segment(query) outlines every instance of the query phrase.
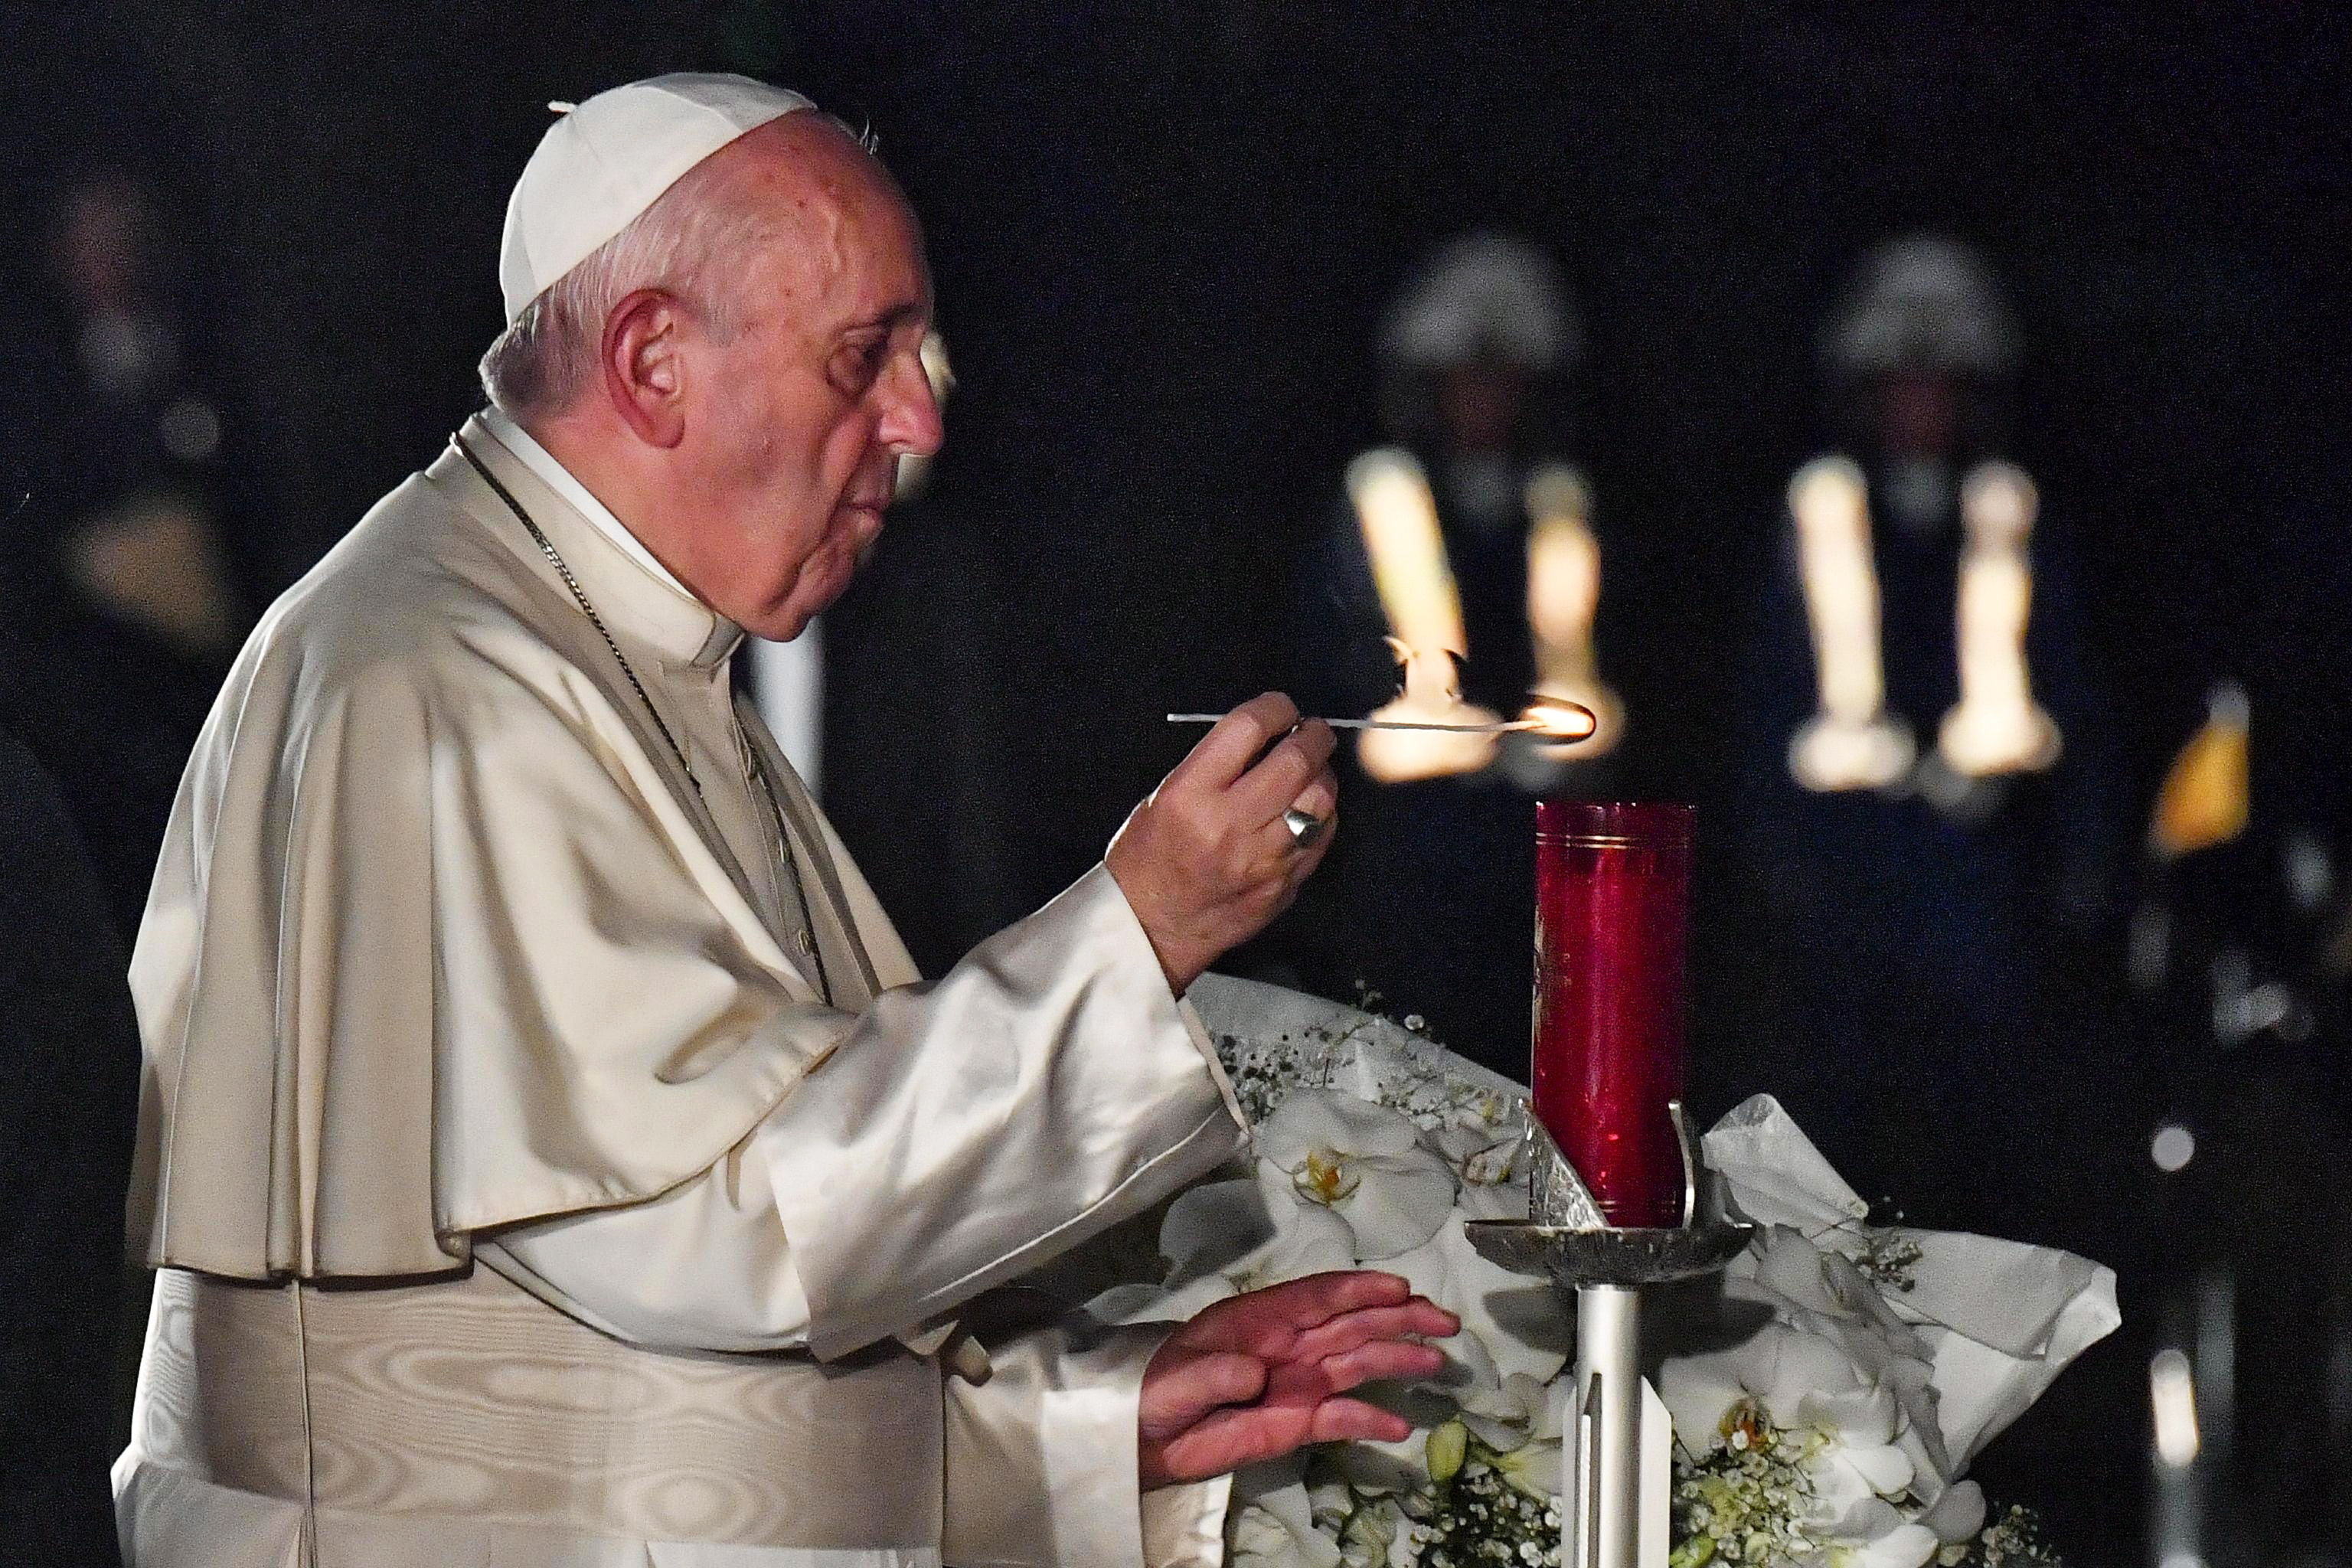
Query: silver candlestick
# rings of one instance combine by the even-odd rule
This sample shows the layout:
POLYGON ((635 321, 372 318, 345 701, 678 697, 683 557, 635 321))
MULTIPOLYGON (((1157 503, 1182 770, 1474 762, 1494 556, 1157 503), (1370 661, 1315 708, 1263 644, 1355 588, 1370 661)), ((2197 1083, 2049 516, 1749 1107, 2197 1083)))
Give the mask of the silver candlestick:
POLYGON ((1563 1560, 1568 1568, 1664 1568, 1671 1542, 1672 1422, 1654 1387, 1643 1377, 1639 1308, 1643 1288, 1717 1272, 1748 1246, 1754 1228, 1732 1213, 1718 1181, 1704 1180, 1679 1101, 1669 1106, 1682 1152, 1685 1173, 1684 1225, 1671 1228, 1621 1228, 1609 1226, 1581 1178, 1530 1112, 1527 1133, 1531 1206, 1528 1221, 1472 1221, 1465 1229, 1477 1252, 1505 1269, 1549 1280, 1558 1295, 1576 1298, 1577 1348, 1563 1500, 1563 1560))

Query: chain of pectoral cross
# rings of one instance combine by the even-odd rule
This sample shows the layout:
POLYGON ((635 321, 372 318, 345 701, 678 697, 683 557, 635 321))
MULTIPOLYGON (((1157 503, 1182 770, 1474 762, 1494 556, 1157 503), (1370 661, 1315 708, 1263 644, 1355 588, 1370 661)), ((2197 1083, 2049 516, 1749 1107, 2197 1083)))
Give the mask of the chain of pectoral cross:
MULTIPOLYGON (((682 744, 668 726, 621 647, 563 558, 527 510, 461 437, 453 437, 454 444, 483 480, 519 520, 560 577, 582 612, 599 635, 698 798, 709 799, 682 744)), ((814 939, 814 912, 804 881, 791 860, 791 834, 780 801, 757 759, 756 751, 730 699, 730 709, 740 767, 751 792, 763 803, 777 837, 771 849, 779 870, 791 881, 798 902, 803 931, 808 935, 802 951, 816 966, 819 988, 829 999, 831 990, 820 945, 814 939)))

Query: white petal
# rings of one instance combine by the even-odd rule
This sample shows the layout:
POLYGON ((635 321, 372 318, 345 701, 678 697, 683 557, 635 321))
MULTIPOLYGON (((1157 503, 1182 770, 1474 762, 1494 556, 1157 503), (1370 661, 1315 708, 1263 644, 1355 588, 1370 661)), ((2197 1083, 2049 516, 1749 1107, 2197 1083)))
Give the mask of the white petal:
POLYGON ((1503 1375, 1521 1374, 1547 1384, 1559 1372, 1573 1343, 1572 1315, 1563 1312, 1548 1285, 1505 1270, 1480 1256, 1469 1242, 1460 1213, 1448 1217, 1423 1246, 1379 1261, 1379 1268, 1404 1277, 1415 1290, 1462 1317, 1465 1331, 1477 1335, 1503 1375))
POLYGON ((1933 1508, 1921 1517, 1919 1523, 1932 1531, 1942 1543, 1954 1544, 1970 1540, 1983 1529, 1988 1509, 1982 1489, 1975 1481, 1962 1481, 1949 1488, 1933 1508))
POLYGON ((1221 1268, 1275 1238, 1278 1220, 1255 1179, 1244 1177, 1199 1184, 1181 1193, 1171 1205, 1163 1220, 1159 1242, 1161 1253, 1186 1272, 1196 1274, 1221 1268))
POLYGON ((1227 1269, 1226 1275, 1249 1289, 1318 1273, 1349 1269, 1355 1264, 1353 1234, 1344 1221, 1324 1206, 1307 1205, 1294 1206, 1272 1241, 1227 1269))
POLYGON ((1921 1568, 1934 1556, 1939 1545, 1934 1532, 1918 1524, 1906 1523, 1877 1538, 1847 1560, 1852 1568, 1921 1568))
POLYGON ((1337 1543, 1313 1527, 1305 1487, 1296 1484, 1240 1505, 1230 1527, 1233 1568, 1338 1568, 1343 1559, 1337 1543))
POLYGON ((1420 1149, 1403 1154, 1370 1156, 1358 1162, 1362 1175, 1354 1192, 1332 1206, 1355 1235, 1357 1259, 1368 1263, 1396 1256, 1425 1243, 1445 1223, 1453 1208, 1455 1187, 1453 1173, 1434 1155, 1420 1149))
POLYGON ((1289 1096, 1276 1111, 1255 1130, 1256 1151, 1286 1171, 1296 1168, 1310 1152, 1320 1149, 1360 1156, 1403 1153, 1415 1148, 1420 1135, 1412 1121, 1397 1111, 1331 1089, 1299 1089, 1289 1096))
POLYGON ((1801 1424, 1804 1401, 1819 1394, 1854 1391, 1864 1385, 1853 1359, 1835 1340, 1792 1328, 1780 1338, 1769 1385, 1759 1391, 1777 1426, 1792 1426, 1801 1424))
POLYGON ((1891 1393, 1874 1386, 1808 1394, 1799 1401, 1797 1424, 1832 1435, 1842 1445, 1852 1447, 1874 1447, 1894 1442, 1898 1427, 1897 1407, 1891 1393))
POLYGON ((1740 1370, 1751 1355, 1752 1340, 1730 1350, 1664 1359, 1656 1386, 1666 1405, 1679 1443, 1691 1455, 1703 1455, 1717 1446, 1723 1420, 1733 1405, 1748 1395, 1740 1370))
POLYGON ((1847 1466, 1880 1496, 1891 1498, 1902 1493, 1913 1478, 1914 1471, 1911 1460, 1900 1448, 1889 1446, 1841 1449, 1838 1456, 1840 1462, 1847 1466))

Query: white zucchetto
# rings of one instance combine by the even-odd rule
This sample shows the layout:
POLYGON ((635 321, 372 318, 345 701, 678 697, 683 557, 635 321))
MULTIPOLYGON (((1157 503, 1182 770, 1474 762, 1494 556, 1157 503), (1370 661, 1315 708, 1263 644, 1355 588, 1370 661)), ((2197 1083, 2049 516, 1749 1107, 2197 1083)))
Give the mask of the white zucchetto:
POLYGON ((507 321, 511 323, 539 294, 628 226, 693 167, 749 132, 784 115, 815 107, 807 97, 739 75, 677 73, 622 85, 571 107, 554 105, 561 116, 541 139, 510 195, 502 237, 499 273, 507 321))

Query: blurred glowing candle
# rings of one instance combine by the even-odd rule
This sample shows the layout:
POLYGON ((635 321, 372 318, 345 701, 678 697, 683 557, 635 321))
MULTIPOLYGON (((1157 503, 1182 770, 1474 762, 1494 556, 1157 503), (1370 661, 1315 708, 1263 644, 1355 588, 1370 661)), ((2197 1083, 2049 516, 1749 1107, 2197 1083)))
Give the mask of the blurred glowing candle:
POLYGON ((2024 472, 2007 463, 1987 463, 1971 471, 1962 488, 1962 516, 1966 537, 1958 596, 1959 700, 1941 722, 1937 750, 1952 772, 1972 777, 2042 770, 2055 761, 2062 744, 2054 723, 2032 697, 2025 643, 2032 598, 2028 542, 2037 512, 2036 489, 2024 472))
POLYGON ((1790 770, 1804 787, 1823 792, 1883 787, 1903 775, 1915 758, 1908 731, 1886 716, 1880 643, 1881 606, 1864 476, 1852 461, 1832 457, 1810 463, 1792 479, 1790 493, 1817 675, 1820 711, 1791 738, 1790 770))
POLYGON ((2251 705, 2244 689, 2233 681, 2223 681, 2208 691, 2208 720, 2177 757, 2161 787, 2149 835, 2149 847, 2160 860, 2168 861, 2239 838, 2249 824, 2251 787, 2251 705))
POLYGON ((1398 783, 1476 772, 1493 760, 1498 741, 1487 727, 1501 723, 1499 716, 1465 703, 1459 692, 1457 666, 1467 651, 1463 613, 1444 546, 1433 495, 1422 467, 1410 454, 1392 447, 1366 453, 1349 467, 1347 480, 1380 601, 1391 629, 1390 645, 1402 670, 1399 696, 1370 715, 1376 721, 1423 726, 1416 729, 1367 731, 1359 737, 1359 760, 1368 775, 1382 783, 1398 783), (1452 734, 1426 727, 1436 723, 1454 727, 1452 734))
POLYGON ((1594 756, 1612 749, 1623 729, 1623 702, 1598 678, 1592 635, 1601 591, 1601 552, 1589 521, 1590 496, 1581 478, 1565 465, 1552 464, 1538 468, 1526 484, 1526 503, 1531 521, 1528 542, 1528 616, 1535 651, 1538 694, 1570 701, 1592 712, 1597 722, 1593 734, 1578 742, 1548 744, 1544 751, 1556 757, 1594 756))
POLYGON ((1349 467, 1347 481, 1379 597, 1393 637, 1418 654, 1446 651, 1459 657, 1467 653, 1463 616, 1429 482, 1419 462, 1401 449, 1382 448, 1363 454, 1349 467))
POLYGON ((1531 1080, 1535 1112, 1583 1180, 1610 1225, 1623 1228, 1672 1227, 1685 1223, 1685 1169, 1669 1105, 1682 1098, 1685 1060, 1686 958, 1693 813, 1685 805, 1542 801, 1537 807, 1536 979, 1531 1080))

